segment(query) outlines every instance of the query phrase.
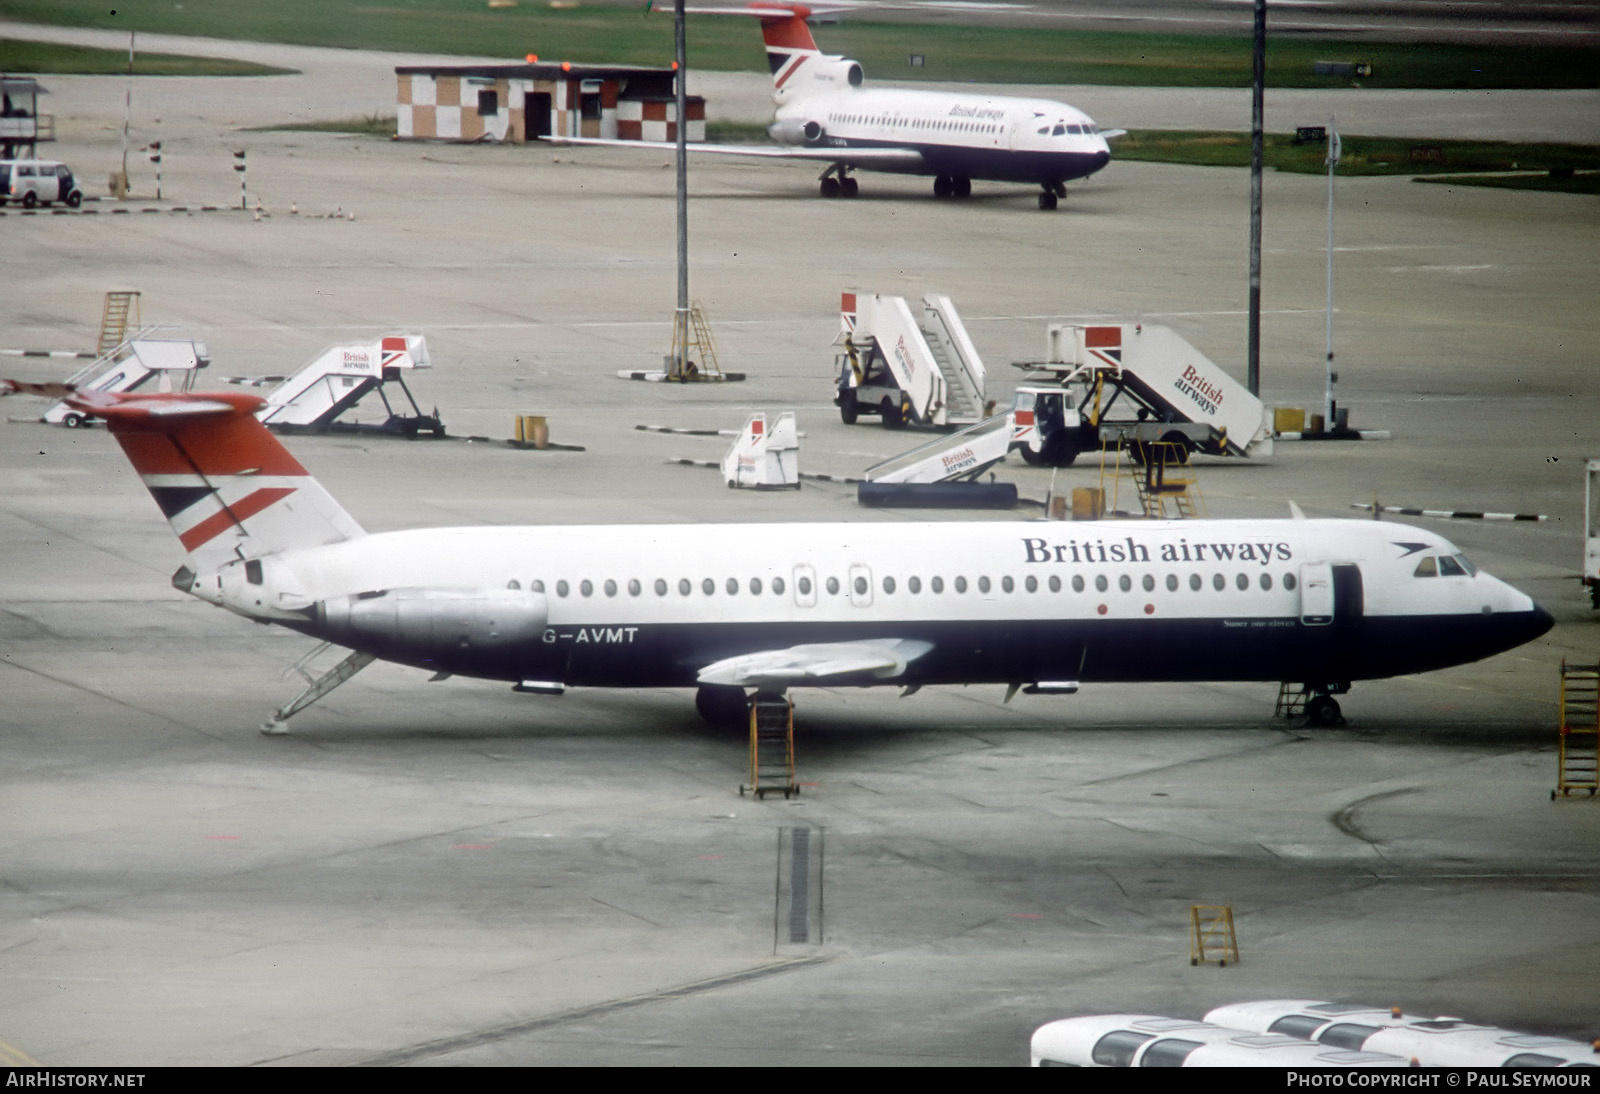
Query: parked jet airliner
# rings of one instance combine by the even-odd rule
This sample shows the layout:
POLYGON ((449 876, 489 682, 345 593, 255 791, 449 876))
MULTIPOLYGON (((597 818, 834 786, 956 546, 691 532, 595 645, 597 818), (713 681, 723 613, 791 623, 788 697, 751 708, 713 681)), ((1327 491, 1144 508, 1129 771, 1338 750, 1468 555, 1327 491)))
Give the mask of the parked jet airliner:
MULTIPOLYGON (((254 416, 263 400, 250 394, 68 394, 71 404, 106 421, 188 553, 174 587, 255 621, 276 623, 354 650, 339 681, 375 658, 449 674, 509 681, 525 691, 558 692, 567 687, 698 687, 701 711, 713 719, 742 711, 746 689, 778 693, 792 686, 999 684, 1036 693, 1067 693, 1088 682, 1237 680, 1303 682, 1315 696, 1306 711, 1315 722, 1338 722, 1338 695, 1353 681, 1442 668, 1506 651, 1547 631, 1553 618, 1526 595, 1479 570, 1438 534, 1398 524, 1347 520, 1226 520, 1108 523, 996 522, 442 528, 367 534, 254 416)), ((60 385, 12 385, 11 389, 60 396, 60 385)))
MULTIPOLYGON (((773 81, 776 117, 768 132, 781 147, 768 148, 698 143, 690 147, 699 152, 819 161, 828 165, 820 178, 823 197, 856 196, 855 168, 933 177, 938 197, 968 197, 973 179, 1040 185, 1039 208, 1054 210, 1067 182, 1088 176, 1105 166, 1111 157, 1105 137, 1088 115, 1068 105, 1048 100, 912 90, 864 88, 862 67, 853 60, 820 52, 805 22, 813 12, 802 4, 759 1, 741 9, 685 9, 695 14, 743 14, 760 19, 773 81)), ((574 137, 557 139, 570 143, 675 149, 673 143, 574 137)))

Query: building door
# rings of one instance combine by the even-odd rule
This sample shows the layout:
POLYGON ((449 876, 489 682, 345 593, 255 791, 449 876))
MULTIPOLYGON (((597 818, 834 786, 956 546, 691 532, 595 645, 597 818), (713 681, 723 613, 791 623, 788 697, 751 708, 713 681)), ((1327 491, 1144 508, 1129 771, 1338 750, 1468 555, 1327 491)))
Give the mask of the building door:
POLYGON ((524 119, 525 123, 525 139, 530 141, 552 136, 552 96, 546 92, 528 92, 525 97, 524 119))

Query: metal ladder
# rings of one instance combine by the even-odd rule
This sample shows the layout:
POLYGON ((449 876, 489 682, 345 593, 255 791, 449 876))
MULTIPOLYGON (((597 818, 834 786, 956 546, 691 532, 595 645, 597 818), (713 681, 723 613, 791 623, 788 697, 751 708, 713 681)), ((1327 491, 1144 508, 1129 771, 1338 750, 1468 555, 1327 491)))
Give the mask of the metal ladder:
POLYGON ((1122 439, 1103 439, 1100 469, 1101 493, 1107 514, 1130 515, 1121 513, 1118 505, 1124 471, 1133 482, 1139 505, 1139 515, 1145 519, 1193 519, 1204 515, 1198 485, 1193 472, 1178 458, 1181 446, 1173 443, 1154 441, 1132 442, 1122 439), (1131 457, 1136 443, 1143 455, 1142 464, 1131 457))
POLYGON ((103 356, 126 341, 131 316, 133 325, 137 326, 139 322, 139 300, 141 295, 140 291, 108 291, 105 295, 102 317, 96 351, 96 356, 103 356))
POLYGON ((793 721, 793 703, 787 696, 758 693, 749 700, 748 710, 750 731, 749 752, 749 783, 740 787, 741 796, 747 792, 762 800, 768 792, 781 792, 786 800, 800 791, 794 773, 793 721))
POLYGON ((1304 684, 1285 682, 1281 682, 1274 711, 1274 717, 1292 718, 1304 714, 1306 703, 1313 693, 1304 684))
POLYGON ((1142 511, 1147 519, 1165 519, 1170 502, 1175 519, 1194 519, 1199 513, 1198 490, 1194 476, 1178 458, 1180 446, 1166 442, 1155 442, 1142 445, 1144 464, 1142 471, 1136 467, 1132 468, 1142 511))
POLYGON ((1550 792, 1553 801, 1558 793, 1564 797, 1576 791, 1586 791, 1592 798, 1600 787, 1600 664, 1569 665, 1564 659, 1561 666, 1561 690, 1559 712, 1558 786, 1550 792))
POLYGON ((669 376, 676 380, 695 380, 703 378, 722 378, 713 338, 701 302, 693 301, 687 312, 674 312, 673 351, 665 357, 670 375, 681 350, 683 374, 669 376))

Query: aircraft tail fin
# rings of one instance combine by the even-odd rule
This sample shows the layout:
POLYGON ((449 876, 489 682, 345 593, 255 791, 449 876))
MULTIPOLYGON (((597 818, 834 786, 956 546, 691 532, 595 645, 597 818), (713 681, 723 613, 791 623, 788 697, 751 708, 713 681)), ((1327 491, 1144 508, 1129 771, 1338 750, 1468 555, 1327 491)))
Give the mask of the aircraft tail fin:
POLYGON ((814 8, 803 4, 770 0, 755 0, 744 8, 685 8, 686 12, 697 14, 730 14, 751 16, 759 19, 774 86, 774 96, 781 102, 787 98, 786 93, 819 79, 842 80, 852 86, 859 86, 861 79, 859 66, 840 58, 821 54, 806 22, 811 16, 841 9, 814 8), (834 64, 843 66, 837 74, 831 71, 834 64))
POLYGON ((265 400, 247 393, 163 393, 107 395, 75 392, 67 397, 68 404, 104 420, 176 533, 196 570, 208 570, 238 558, 260 558, 293 548, 322 545, 360 537, 365 532, 254 415, 265 400))

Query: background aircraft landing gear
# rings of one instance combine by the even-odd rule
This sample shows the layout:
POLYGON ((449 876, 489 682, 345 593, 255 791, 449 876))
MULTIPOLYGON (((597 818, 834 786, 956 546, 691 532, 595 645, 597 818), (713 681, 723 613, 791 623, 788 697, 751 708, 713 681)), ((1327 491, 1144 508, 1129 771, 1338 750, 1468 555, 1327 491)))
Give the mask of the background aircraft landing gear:
POLYGON ((820 178, 820 194, 825 198, 835 198, 839 197, 852 198, 858 195, 859 189, 858 181, 849 175, 847 166, 835 164, 827 168, 820 178))

